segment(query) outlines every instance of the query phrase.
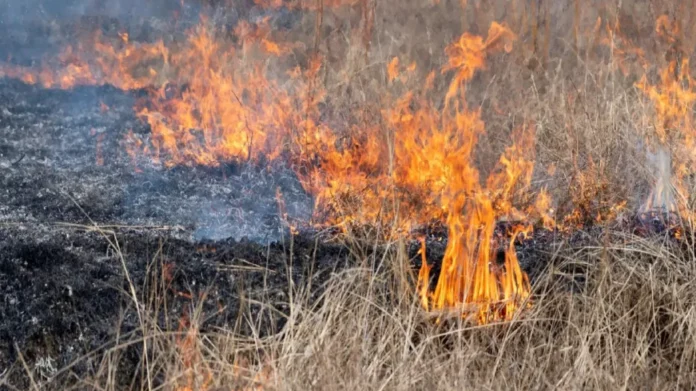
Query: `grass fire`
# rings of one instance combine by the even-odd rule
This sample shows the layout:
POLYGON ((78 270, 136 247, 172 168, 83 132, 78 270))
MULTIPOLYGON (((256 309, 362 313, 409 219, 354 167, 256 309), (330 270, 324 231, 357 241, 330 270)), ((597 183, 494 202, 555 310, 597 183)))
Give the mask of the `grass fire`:
POLYGON ((268 0, 119 0, 107 5, 89 0, 58 4, 43 0, 0 4, 0 326, 0 389, 274 390, 279 389, 681 389, 696 382, 695 249, 696 86, 692 62, 695 10, 684 2, 545 0, 480 1, 268 0))

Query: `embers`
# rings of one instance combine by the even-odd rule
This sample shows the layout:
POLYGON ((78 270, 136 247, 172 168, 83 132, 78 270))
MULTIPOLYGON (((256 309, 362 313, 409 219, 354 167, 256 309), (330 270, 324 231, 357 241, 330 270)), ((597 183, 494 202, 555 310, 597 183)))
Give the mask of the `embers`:
POLYGON ((673 239, 680 239, 683 234, 683 224, 681 217, 674 212, 665 210, 653 209, 646 212, 640 213, 635 216, 633 223, 633 233, 642 237, 647 237, 666 234, 673 239))

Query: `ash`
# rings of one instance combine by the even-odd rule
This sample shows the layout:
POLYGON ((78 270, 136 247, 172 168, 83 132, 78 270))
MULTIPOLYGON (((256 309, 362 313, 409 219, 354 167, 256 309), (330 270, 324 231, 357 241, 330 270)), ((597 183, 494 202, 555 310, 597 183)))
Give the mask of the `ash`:
MULTIPOLYGON (((146 304, 153 275, 171 274, 170 288, 155 294, 168 302, 166 310, 148 309, 160 315, 158 328, 177 331, 176 319, 200 304, 205 318, 201 330, 232 329, 240 317, 251 317, 267 333, 275 333, 283 327, 283 319, 272 314, 287 312, 290 287, 301 286, 310 274, 317 285, 347 258, 343 248, 323 242, 319 248, 310 233, 295 238, 289 251, 286 223, 280 219, 276 191, 281 191, 286 218, 308 220, 313 204, 293 173, 282 165, 260 166, 232 163, 214 168, 186 168, 164 169, 149 162, 138 162, 137 170, 122 144, 128 130, 147 136, 150 130, 134 116, 132 106, 142 92, 125 92, 109 87, 82 87, 70 91, 48 90, 5 79, 0 80, 0 372, 8 372, 2 378, 24 390, 32 385, 21 367, 15 367, 21 351, 24 359, 40 376, 51 376, 51 368, 62 368, 89 353, 98 356, 116 344, 118 334, 138 336, 138 317, 127 294, 129 286, 123 267, 146 304), (245 297, 266 305, 242 305, 241 290, 245 297), (93 225, 106 226, 107 234, 95 230, 93 225), (121 255, 108 242, 117 240, 121 255)), ((139 347, 130 347, 119 365, 120 377, 126 382, 138 373, 139 347)), ((97 361, 83 360, 70 370, 78 375, 92 372, 97 361)))
POLYGON ((214 168, 185 167, 168 170, 156 167, 151 161, 138 161, 136 168, 122 144, 128 130, 148 134, 148 129, 134 116, 132 108, 138 92, 130 94, 108 87, 83 87, 71 91, 47 90, 4 79, 0 84, 0 169, 3 173, 0 183, 0 221, 23 222, 64 222, 87 224, 94 222, 134 226, 175 226, 180 238, 194 241, 232 239, 247 239, 266 244, 280 240, 285 226, 279 217, 276 190, 280 189, 289 219, 310 220, 312 208, 312 198, 306 194, 292 171, 279 165, 264 169, 248 164, 229 164, 214 168))

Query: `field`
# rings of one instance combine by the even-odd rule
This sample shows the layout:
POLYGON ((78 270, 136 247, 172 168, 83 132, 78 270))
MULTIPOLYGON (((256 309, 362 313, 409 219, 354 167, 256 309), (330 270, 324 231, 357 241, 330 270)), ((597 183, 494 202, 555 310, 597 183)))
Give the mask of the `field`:
POLYGON ((696 7, 684 1, 451 1, 301 0, 112 2, 77 0, 61 6, 42 0, 10 1, 0 11, 0 237, 0 390, 87 390, 484 389, 689 389, 696 380, 696 182, 695 71, 689 60, 696 43, 696 7))

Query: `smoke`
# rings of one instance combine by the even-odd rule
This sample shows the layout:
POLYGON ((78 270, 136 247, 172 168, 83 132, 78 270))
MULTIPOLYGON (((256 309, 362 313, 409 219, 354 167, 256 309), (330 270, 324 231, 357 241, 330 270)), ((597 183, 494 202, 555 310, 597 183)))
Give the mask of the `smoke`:
POLYGON ((275 26, 288 28, 298 17, 298 12, 289 10, 284 7, 269 9, 256 6, 253 0, 220 1, 206 0, 117 0, 110 1, 94 0, 5 0, 0 3, 0 22, 7 30, 27 28, 33 25, 75 19, 82 17, 96 17, 111 18, 126 24, 138 22, 151 18, 156 18, 170 23, 176 18, 195 23, 202 12, 208 12, 219 15, 223 13, 226 17, 226 21, 235 23, 241 17, 253 22, 269 16, 275 26))
POLYGON ((0 5, 0 23, 18 26, 32 23, 73 18, 83 16, 99 16, 122 19, 128 19, 144 17, 164 17, 181 8, 179 1, 155 0, 142 1, 136 0, 121 0, 113 1, 91 0, 9 0, 0 5))
MULTIPOLYGON (((261 243, 277 241, 287 234, 287 225, 283 218, 295 221, 309 221, 314 206, 311 197, 305 193, 297 178, 287 170, 268 175, 262 170, 249 170, 237 175, 221 174, 220 170, 198 175, 195 169, 186 169, 170 172, 143 164, 146 172, 128 177, 118 214, 108 217, 125 224, 179 225, 191 230, 191 236, 195 241, 244 238, 261 243), (285 216, 280 216, 276 190, 283 193, 285 216)), ((289 28, 300 19, 300 14, 285 8, 265 9, 254 7, 253 0, 237 0, 234 7, 219 7, 211 0, 117 0, 113 1, 91 0, 0 0, 0 66, 4 62, 30 67, 52 58, 67 45, 75 47, 80 43, 79 33, 99 30, 106 36, 127 31, 132 42, 152 41, 161 38, 167 41, 173 33, 182 34, 199 22, 203 13, 217 29, 231 29, 242 19, 256 22, 269 19, 273 28, 289 28)), ((108 87, 77 87, 68 93, 63 93, 54 113, 57 117, 87 125, 79 127, 80 134, 63 134, 64 144, 52 145, 67 171, 87 170, 94 158, 92 154, 80 155, 81 151, 91 151, 96 139, 85 135, 92 128, 114 137, 132 127, 137 121, 132 112, 134 95, 108 87), (111 107, 101 120, 92 117, 96 102, 106 101, 111 107)), ((78 131, 72 122, 66 129, 78 131)), ((39 94, 40 98, 51 96, 39 94)))
POLYGON ((648 151, 646 152, 648 161, 651 165, 653 169, 653 173, 655 182, 650 194, 646 201, 645 201, 639 210, 644 213, 652 210, 671 211, 675 211, 675 201, 674 196, 675 190, 671 180, 671 155, 669 151, 663 147, 659 147, 655 153, 648 151))

